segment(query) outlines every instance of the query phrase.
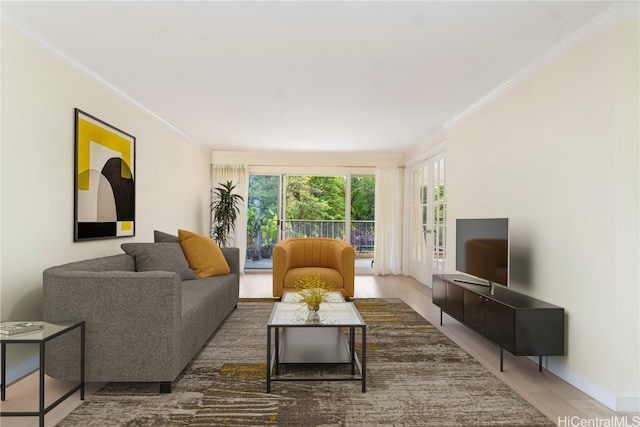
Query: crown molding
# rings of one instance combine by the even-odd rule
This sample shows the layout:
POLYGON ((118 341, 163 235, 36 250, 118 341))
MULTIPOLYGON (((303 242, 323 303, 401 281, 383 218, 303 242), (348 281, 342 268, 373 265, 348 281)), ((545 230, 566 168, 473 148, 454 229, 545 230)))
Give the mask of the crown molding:
POLYGON ((616 19, 619 22, 640 22, 640 4, 635 1, 625 1, 617 3, 615 7, 616 19))
POLYGON ((351 152, 347 153, 323 152, 264 151, 248 151, 212 150, 212 164, 246 164, 252 167, 278 167, 282 166, 293 167, 335 168, 360 169, 373 168, 383 166, 395 166, 404 164, 402 156, 388 153, 373 153, 351 152))
POLYGON ((443 124, 443 128, 447 129, 469 116, 526 79, 538 72, 545 66, 559 58, 571 50, 577 47, 609 26, 616 22, 627 21, 638 21, 638 4, 634 2, 626 2, 619 4, 613 5, 545 53, 514 76, 500 85, 476 102, 443 124))
POLYGON ((405 152, 404 159, 405 166, 409 166, 425 160, 438 154, 446 149, 446 141, 447 135, 445 129, 440 129, 429 138, 428 138, 426 143, 421 143, 412 147, 412 149, 405 152))
POLYGON ((51 44, 50 42, 9 13, 3 10, 1 14, 1 19, 2 25, 6 25, 14 30, 23 37, 47 53, 92 79, 106 89, 157 121, 161 124, 167 127, 191 143, 204 150, 210 153, 211 149, 202 144, 186 133, 156 114, 114 85, 101 75, 89 67, 76 60, 73 56, 51 44))

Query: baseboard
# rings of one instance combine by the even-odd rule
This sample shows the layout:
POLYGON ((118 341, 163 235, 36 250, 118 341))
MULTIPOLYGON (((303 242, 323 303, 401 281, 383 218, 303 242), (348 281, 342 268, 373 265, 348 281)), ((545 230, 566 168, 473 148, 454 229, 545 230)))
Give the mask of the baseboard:
POLYGON ((22 362, 7 369, 6 376, 6 385, 8 386, 29 375, 35 371, 39 369, 39 355, 37 354, 22 362))
MULTIPOLYGON (((618 396, 578 374, 572 371, 562 364, 554 362, 553 358, 543 358, 544 366, 547 370, 580 390, 590 396, 610 409, 617 412, 640 412, 640 396, 618 396)), ((529 358, 536 363, 538 363, 538 357, 529 358)))

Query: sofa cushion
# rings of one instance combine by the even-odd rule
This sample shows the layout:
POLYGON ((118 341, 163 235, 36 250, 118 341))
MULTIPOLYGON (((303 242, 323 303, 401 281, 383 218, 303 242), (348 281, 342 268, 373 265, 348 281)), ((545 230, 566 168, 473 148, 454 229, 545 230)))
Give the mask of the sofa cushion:
POLYGON ((178 236, 177 236, 156 230, 154 230, 154 242, 159 243, 179 243, 179 241, 178 236))
POLYGON ((182 280, 190 280, 198 278, 190 268, 180 243, 125 243, 120 246, 125 252, 133 257, 135 261, 136 271, 168 271, 180 274, 182 280))
POLYGON ((189 265, 196 275, 201 278, 229 274, 230 270, 229 266, 221 250, 215 242, 209 237, 183 230, 178 230, 178 234, 179 240, 189 265))

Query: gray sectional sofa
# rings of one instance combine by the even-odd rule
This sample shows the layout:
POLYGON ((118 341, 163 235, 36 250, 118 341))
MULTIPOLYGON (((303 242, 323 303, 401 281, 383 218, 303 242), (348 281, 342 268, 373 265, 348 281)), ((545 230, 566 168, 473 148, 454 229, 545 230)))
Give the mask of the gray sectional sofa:
MULTIPOLYGON (((90 382, 159 382, 161 392, 171 392, 171 384, 236 306, 239 298, 239 250, 235 248, 221 248, 231 270, 230 274, 206 278, 197 278, 185 263, 180 246, 174 236, 156 232, 156 243, 122 245, 127 253, 70 263, 45 270, 43 274, 43 320, 51 322, 67 322, 84 320, 86 324, 85 379, 90 382), (153 264, 158 262, 169 271, 154 270, 153 264)), ((79 335, 68 334, 46 344, 46 373, 58 379, 79 380, 79 359, 74 350, 79 344, 79 335)))

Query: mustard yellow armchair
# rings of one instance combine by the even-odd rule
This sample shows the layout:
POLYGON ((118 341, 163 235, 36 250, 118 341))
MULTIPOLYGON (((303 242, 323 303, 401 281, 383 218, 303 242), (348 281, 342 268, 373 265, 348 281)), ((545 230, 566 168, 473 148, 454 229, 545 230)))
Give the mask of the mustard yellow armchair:
POLYGON ((273 249, 273 297, 281 297, 285 290, 296 290, 296 283, 303 276, 307 274, 318 274, 322 280, 342 293, 343 297, 354 297, 355 252, 352 246, 346 242, 338 239, 320 238, 291 238, 280 241, 273 249))

